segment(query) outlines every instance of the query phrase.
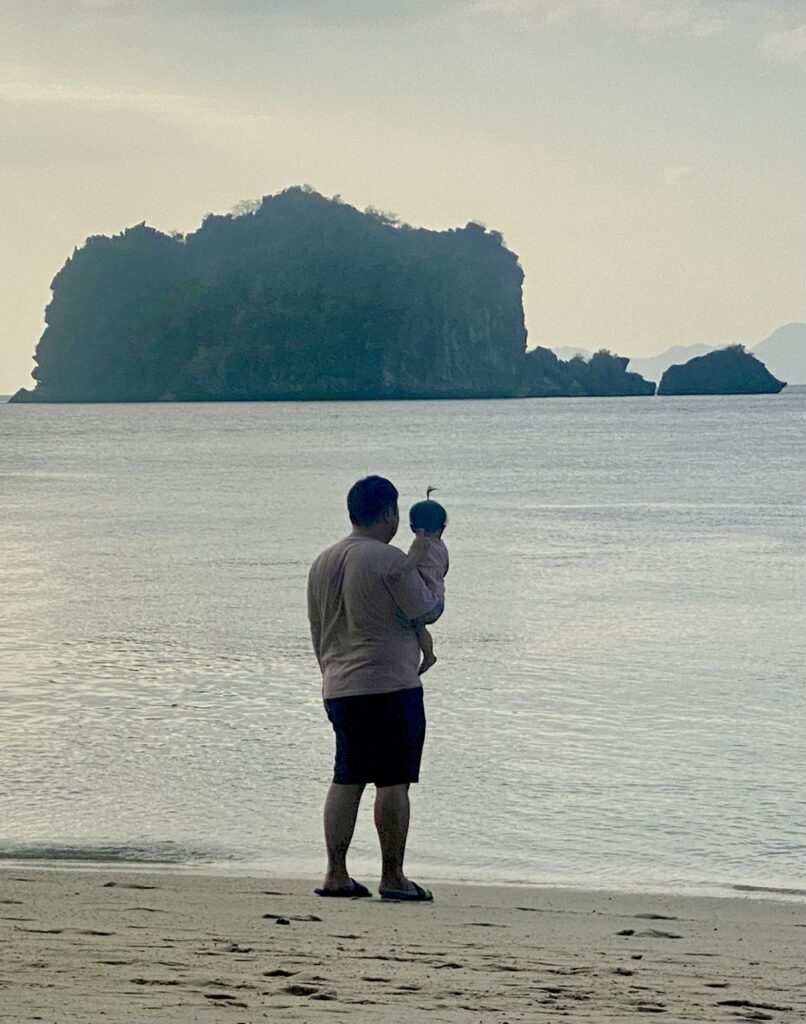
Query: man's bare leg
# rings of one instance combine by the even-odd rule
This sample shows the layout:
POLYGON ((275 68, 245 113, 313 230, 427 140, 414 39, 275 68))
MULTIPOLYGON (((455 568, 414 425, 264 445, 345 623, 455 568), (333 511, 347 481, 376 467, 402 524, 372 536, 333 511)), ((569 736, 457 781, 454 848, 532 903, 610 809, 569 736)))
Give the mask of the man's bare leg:
POLYGON ((414 891, 414 887, 404 874, 403 864, 410 817, 409 786, 408 783, 377 788, 374 810, 375 823, 380 842, 382 858, 381 890, 414 891))
POLYGON ((364 788, 364 784, 342 784, 332 783, 327 794, 324 807, 324 827, 328 861, 323 887, 327 889, 337 889, 347 887, 350 883, 350 877, 347 870, 346 857, 354 832, 360 800, 364 788))

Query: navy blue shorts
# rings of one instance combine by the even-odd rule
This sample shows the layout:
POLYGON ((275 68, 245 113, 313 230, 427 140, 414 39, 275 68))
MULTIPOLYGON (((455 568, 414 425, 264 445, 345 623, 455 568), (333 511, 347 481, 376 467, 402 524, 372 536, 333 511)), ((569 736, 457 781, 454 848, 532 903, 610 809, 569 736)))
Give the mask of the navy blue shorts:
POLYGON ((333 781, 340 784, 374 784, 378 787, 418 782, 426 725, 422 687, 417 687, 384 694, 350 696, 325 700, 325 707, 336 737, 336 751, 333 781))

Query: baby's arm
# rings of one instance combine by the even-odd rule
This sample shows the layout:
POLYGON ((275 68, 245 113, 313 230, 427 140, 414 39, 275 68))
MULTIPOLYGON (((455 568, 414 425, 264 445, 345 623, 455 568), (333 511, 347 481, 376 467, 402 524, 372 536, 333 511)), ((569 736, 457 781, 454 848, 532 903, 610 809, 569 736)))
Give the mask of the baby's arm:
POLYGON ((417 570, 423 554, 427 549, 428 541, 422 533, 418 532, 413 540, 409 550, 400 566, 388 576, 392 583, 402 578, 405 574, 417 570))

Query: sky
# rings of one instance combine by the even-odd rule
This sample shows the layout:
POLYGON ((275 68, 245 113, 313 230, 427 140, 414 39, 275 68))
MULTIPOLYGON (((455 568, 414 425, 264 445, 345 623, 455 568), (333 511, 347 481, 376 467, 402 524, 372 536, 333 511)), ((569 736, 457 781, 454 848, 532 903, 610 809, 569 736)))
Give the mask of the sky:
POLYGON ((27 385, 52 278, 75 247, 92 234, 111 234, 144 220, 162 230, 191 231, 208 212, 226 212, 240 202, 304 183, 362 208, 372 205, 420 227, 447 228, 478 220, 500 231, 525 268, 524 298, 530 345, 604 347, 632 357, 654 354, 673 344, 757 343, 781 324, 806 318, 806 0, 166 0, 3 0, 0 16, 0 394, 27 385))

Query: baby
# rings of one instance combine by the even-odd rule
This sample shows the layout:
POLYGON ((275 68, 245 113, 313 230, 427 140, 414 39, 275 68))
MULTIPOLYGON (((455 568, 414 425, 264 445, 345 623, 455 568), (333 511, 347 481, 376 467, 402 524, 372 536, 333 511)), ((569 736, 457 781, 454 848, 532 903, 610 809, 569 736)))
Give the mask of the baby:
POLYGON ((410 527, 415 534, 415 538, 401 567, 393 574, 396 579, 407 572, 417 571, 432 591, 440 598, 432 612, 412 621, 423 657, 418 674, 426 672, 437 660, 433 650, 433 640, 426 626, 436 621, 444 611, 445 586, 444 580, 449 568, 448 550, 441 538, 447 524, 447 513, 443 506, 429 497, 435 488, 428 487, 426 500, 418 502, 411 507, 409 514, 410 527))

